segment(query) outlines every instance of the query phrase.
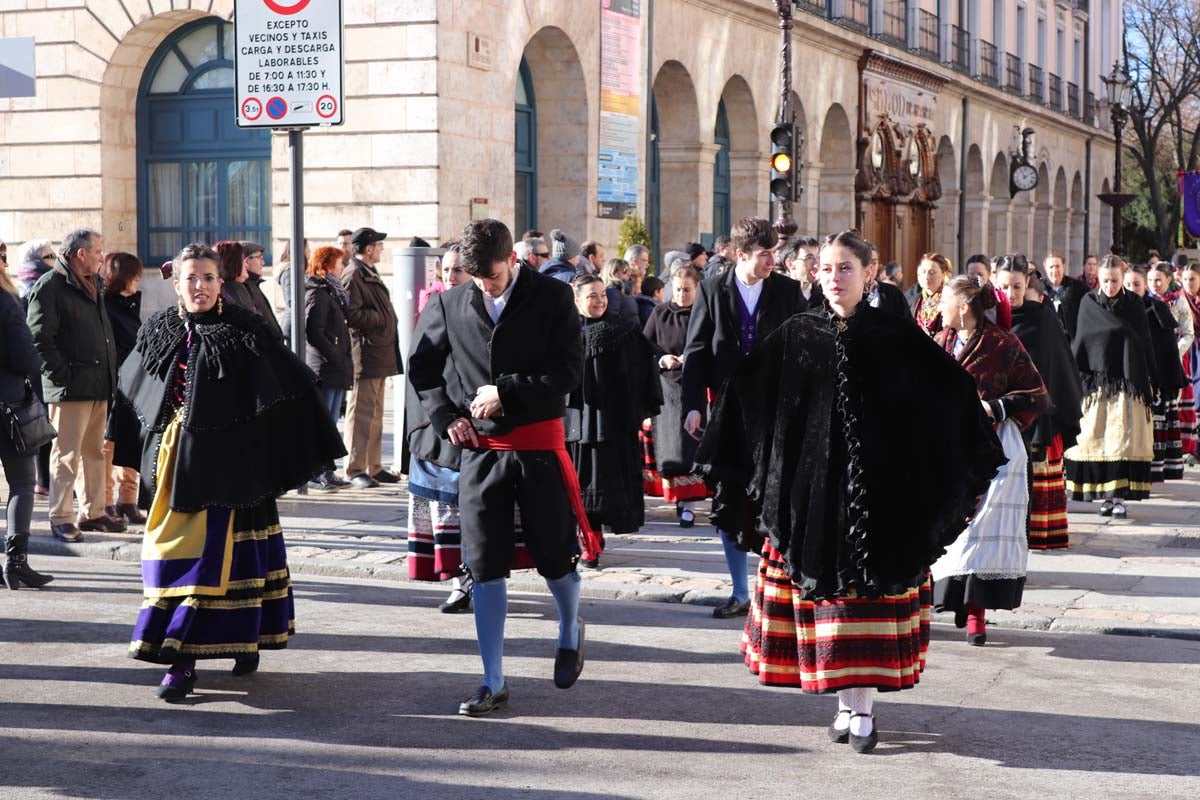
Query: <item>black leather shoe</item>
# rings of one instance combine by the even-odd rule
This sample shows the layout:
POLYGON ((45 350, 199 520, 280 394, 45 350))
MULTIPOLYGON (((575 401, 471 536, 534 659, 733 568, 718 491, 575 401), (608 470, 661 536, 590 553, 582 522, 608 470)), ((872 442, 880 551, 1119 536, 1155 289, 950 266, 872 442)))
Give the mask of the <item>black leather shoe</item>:
POLYGON ((51 525, 51 531, 53 536, 62 541, 70 543, 80 542, 83 538, 78 528, 72 523, 51 525))
POLYGON ((966 640, 969 645, 983 647, 986 643, 986 632, 982 633, 966 633, 966 640))
POLYGON ((465 716, 476 717, 484 716, 496 710, 507 703, 509 696, 509 691, 506 683, 499 692, 493 693, 486 685, 482 685, 471 697, 461 703, 458 713, 465 716))
POLYGON ((126 531, 127 527, 124 522, 109 516, 107 514, 91 519, 80 519, 78 526, 79 531, 86 531, 112 533, 121 533, 126 531))
POLYGON ((310 490, 322 492, 329 492, 338 490, 340 487, 328 480, 326 475, 322 474, 313 480, 310 480, 307 485, 310 490))
POLYGON ((843 714, 849 715, 850 711, 839 711, 835 717, 835 721, 829 727, 827 731, 830 741, 834 743, 844 744, 848 742, 850 735, 848 727, 844 729, 838 729, 836 726, 837 719, 843 714))
POLYGON ((184 673, 184 678, 181 682, 169 684, 161 684, 157 687, 156 694, 158 698, 168 702, 174 702, 186 699, 189 694, 193 692, 198 676, 194 668, 184 673))
POLYGON ((324 474, 325 479, 329 482, 340 488, 351 486, 351 482, 347 480, 344 480, 338 477, 335 471, 331 470, 327 470, 324 474))
POLYGON ((367 474, 363 473, 352 477, 350 482, 353 487, 360 489, 367 489, 379 487, 379 482, 367 474))
POLYGON ((260 662, 260 653, 253 653, 255 654, 235 657, 235 663, 231 671, 233 676, 242 676, 256 672, 258 670, 260 662))
POLYGON ((452 614, 469 612, 471 609, 471 596, 469 592, 465 592, 460 589, 456 589, 451 594, 450 598, 440 604, 438 608, 441 613, 452 614))
POLYGON ((116 505, 117 515, 118 518, 124 518, 129 524, 140 525, 144 524, 147 520, 147 516, 139 510, 136 504, 130 503, 125 503, 116 505))
POLYGON ((386 470, 382 470, 372 476, 377 482, 384 484, 395 484, 400 482, 401 478, 397 475, 386 470))
POLYGON ((729 599, 714 609, 712 616, 718 619, 728 619, 740 616, 744 616, 749 610, 750 605, 748 601, 744 602, 740 601, 731 596, 729 599))
POLYGON ((584 666, 584 654, 585 626, 582 620, 578 618, 578 641, 576 649, 559 648, 556 653, 554 669, 554 684, 561 689, 567 689, 574 685, 582 671, 584 666))
POLYGON ((861 754, 867 753, 873 750, 876 746, 878 742, 878 732, 874 716, 866 714, 853 714, 852 717, 870 717, 872 722, 872 728, 871 733, 866 736, 857 736, 852 733, 849 734, 848 741, 854 751, 861 754))

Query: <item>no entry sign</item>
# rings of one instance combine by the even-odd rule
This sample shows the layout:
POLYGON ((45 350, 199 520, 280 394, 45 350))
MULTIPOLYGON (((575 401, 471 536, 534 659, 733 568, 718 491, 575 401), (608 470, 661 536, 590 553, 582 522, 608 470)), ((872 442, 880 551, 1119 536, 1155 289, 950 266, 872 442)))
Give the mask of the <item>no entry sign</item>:
POLYGON ((235 22, 238 126, 287 128, 322 125, 337 125, 343 122, 342 0, 235 0, 235 22))

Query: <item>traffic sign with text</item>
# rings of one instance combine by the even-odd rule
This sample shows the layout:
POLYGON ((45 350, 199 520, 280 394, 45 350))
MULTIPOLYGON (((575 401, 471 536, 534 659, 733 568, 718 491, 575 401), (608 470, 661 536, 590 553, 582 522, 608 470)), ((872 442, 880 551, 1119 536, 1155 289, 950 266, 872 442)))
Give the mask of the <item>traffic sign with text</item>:
POLYGON ((235 0, 235 63, 237 94, 237 123, 239 127, 268 127, 285 128, 343 124, 343 45, 342 0, 235 0))

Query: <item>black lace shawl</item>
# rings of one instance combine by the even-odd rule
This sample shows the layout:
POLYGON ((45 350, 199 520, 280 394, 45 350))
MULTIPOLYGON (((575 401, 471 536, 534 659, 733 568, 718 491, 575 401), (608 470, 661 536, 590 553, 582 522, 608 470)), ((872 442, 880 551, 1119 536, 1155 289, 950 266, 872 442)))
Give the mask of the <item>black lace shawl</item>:
POLYGON ((1028 301, 1013 310, 1012 333, 1018 337, 1031 357, 1046 386, 1054 405, 1052 411, 1041 414, 1028 433, 1032 448, 1042 450, 1050 444, 1056 435, 1061 435, 1064 449, 1072 447, 1079 436, 1083 394, 1079 374, 1068 340, 1058 315, 1048 303, 1028 301))
POLYGON ((811 599, 844 596, 852 589, 865 597, 894 593, 921 582, 928 568, 967 525, 989 483, 1005 460, 999 441, 982 409, 973 379, 915 325, 864 305, 845 322, 820 309, 793 317, 744 361, 722 392, 697 453, 695 466, 709 481, 744 488, 754 506, 758 528, 783 555, 794 582, 811 599))
POLYGON ((1140 297, 1123 289, 1112 299, 1097 289, 1088 293, 1081 302, 1075 336, 1072 346, 1085 394, 1089 396, 1098 391, 1106 398, 1125 393, 1136 397, 1149 407, 1153 398, 1151 380, 1157 372, 1145 305, 1140 297))
POLYGON ((135 348, 120 369, 117 398, 107 434, 116 444, 114 463, 139 469, 143 488, 138 502, 146 508, 154 495, 158 450, 162 435, 178 410, 173 386, 181 357, 186 357, 182 426, 170 505, 173 510, 192 512, 211 507, 246 508, 299 486, 327 462, 346 453, 319 391, 313 373, 291 353, 253 311, 226 303, 221 315, 213 311, 181 319, 174 308, 158 312, 141 327, 135 348))
POLYGON ((634 436, 645 418, 656 415, 662 406, 662 391, 651 345, 635 324, 606 317, 587 321, 583 326, 584 362, 581 383, 568 395, 565 423, 567 441, 587 443, 601 442, 616 438, 634 436))

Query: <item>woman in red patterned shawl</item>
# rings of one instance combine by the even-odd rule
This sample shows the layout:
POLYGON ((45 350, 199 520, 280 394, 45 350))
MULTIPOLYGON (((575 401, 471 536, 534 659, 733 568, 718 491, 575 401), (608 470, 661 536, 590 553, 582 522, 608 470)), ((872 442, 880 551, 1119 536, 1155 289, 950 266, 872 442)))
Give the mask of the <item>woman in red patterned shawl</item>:
POLYGON ((996 304, 994 289, 975 278, 961 275, 950 281, 943 292, 939 311, 946 327, 934 338, 974 379, 984 411, 993 422, 1008 462, 993 479, 982 504, 968 527, 931 568, 934 580, 933 605, 939 610, 954 611, 956 626, 967 628, 967 642, 981 647, 986 641, 985 609, 1016 609, 1021 603, 1028 558, 1029 457, 1023 434, 1052 405, 1042 378, 1017 336, 988 320, 985 312, 996 304))
POLYGON ((922 258, 917 271, 917 279, 919 288, 911 309, 916 322, 926 333, 933 335, 942 329, 943 323, 939 308, 943 288, 951 269, 948 259, 938 253, 927 253, 922 258))

